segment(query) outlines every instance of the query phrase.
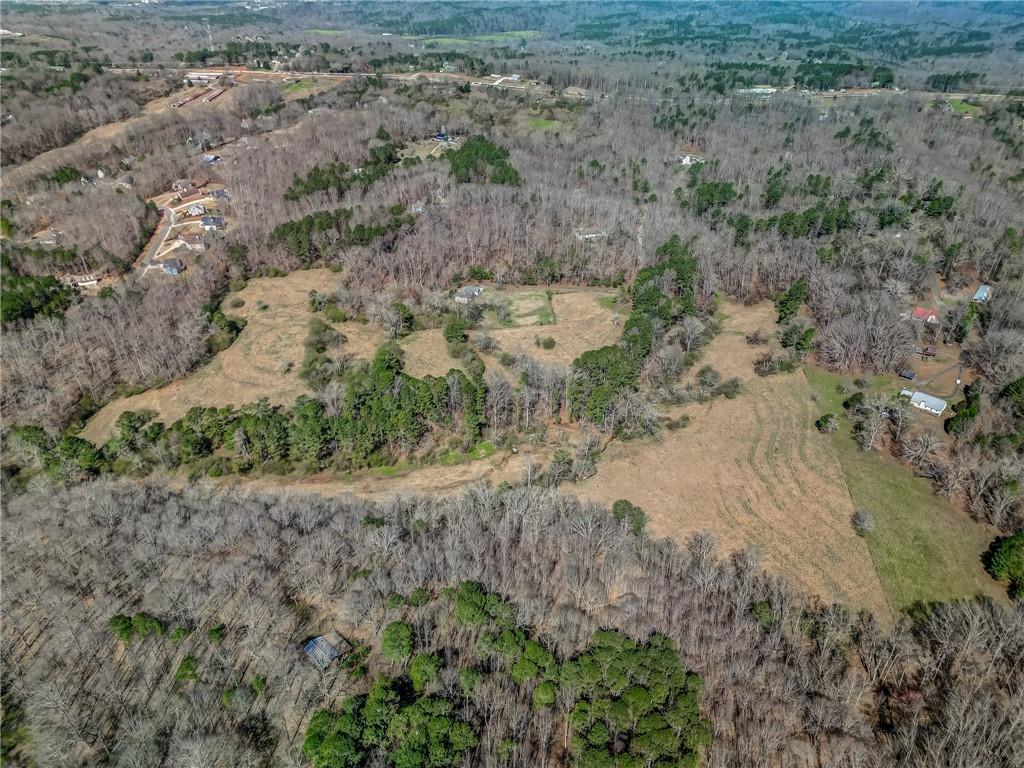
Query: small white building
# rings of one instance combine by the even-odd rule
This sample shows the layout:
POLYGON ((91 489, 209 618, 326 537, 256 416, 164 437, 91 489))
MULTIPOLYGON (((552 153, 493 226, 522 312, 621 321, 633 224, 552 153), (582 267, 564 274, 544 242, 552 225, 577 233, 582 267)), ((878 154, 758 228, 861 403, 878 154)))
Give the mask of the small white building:
POLYGON ((977 290, 973 297, 973 301, 977 303, 985 303, 990 300, 992 293, 992 287, 988 285, 981 285, 977 290))
POLYGON ((677 161, 684 166, 691 166, 697 164, 701 164, 704 162, 703 158, 696 155, 688 154, 677 155, 677 161))
POLYGON ((607 232, 604 230, 596 228, 580 228, 575 230, 574 234, 576 239, 581 242, 586 242, 600 240, 607 238, 607 232))
POLYGON ((469 304, 476 300, 484 291, 484 286, 465 286, 458 289, 455 294, 454 299, 457 304, 469 304))

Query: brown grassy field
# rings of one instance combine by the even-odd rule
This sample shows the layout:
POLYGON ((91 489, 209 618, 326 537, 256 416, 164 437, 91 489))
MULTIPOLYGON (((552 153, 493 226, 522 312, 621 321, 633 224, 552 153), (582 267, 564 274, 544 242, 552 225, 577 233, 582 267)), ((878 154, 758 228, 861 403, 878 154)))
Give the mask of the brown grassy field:
MULTIPOLYGON (((128 410, 154 410, 158 418, 168 424, 181 417, 192 406, 242 405, 266 397, 273 404, 289 404, 299 395, 309 391, 298 375, 309 318, 308 295, 310 290, 331 291, 339 278, 327 268, 290 273, 287 277, 254 279, 238 294, 232 294, 223 302, 226 313, 246 319, 247 325, 233 344, 195 372, 165 386, 111 402, 92 417, 80 434, 92 442, 103 442, 111 436, 118 415, 128 410), (246 303, 240 307, 231 307, 232 300, 240 298, 246 303), (261 302, 268 306, 260 310, 261 302)), ((347 348, 354 356, 368 358, 384 339, 384 331, 372 326, 345 322, 336 326, 349 340, 347 348)))
MULTIPOLYGON (((501 352, 516 354, 526 353, 543 363, 569 366, 576 357, 588 350, 615 343, 621 334, 621 321, 616 311, 601 304, 601 299, 613 295, 606 292, 583 289, 571 289, 552 293, 549 305, 544 289, 510 289, 496 295, 510 305, 514 325, 510 327, 495 327, 495 322, 484 320, 482 333, 490 335, 497 343, 501 352), (535 337, 555 339, 555 348, 548 350, 537 347, 535 337)), ((450 356, 441 329, 431 329, 413 333, 399 342, 405 353, 405 369, 410 375, 421 377, 426 375, 443 376, 452 368, 462 368, 459 362, 450 356)), ((484 355, 484 361, 489 369, 502 370, 496 355, 484 355)))
POLYGON ((599 461, 597 475, 576 488, 583 497, 609 505, 622 497, 640 505, 647 513, 650 533, 683 542, 696 531, 708 530, 728 552, 750 546, 759 552, 766 566, 787 574, 803 588, 825 600, 840 600, 850 606, 870 608, 883 615, 890 611, 866 544, 855 535, 850 523, 853 507, 843 472, 831 442, 812 427, 817 413, 803 373, 760 379, 753 375, 751 363, 763 348, 746 345, 743 334, 758 327, 770 328, 775 316, 769 304, 751 308, 725 304, 724 331, 714 339, 698 365, 710 364, 727 377, 736 375, 744 380, 744 392, 734 400, 719 399, 683 408, 693 419, 687 428, 663 432, 659 441, 613 442, 599 461))
POLYGON ((546 325, 533 324, 488 331, 502 351, 514 354, 525 353, 544 363, 554 363, 567 366, 583 352, 616 343, 621 335, 621 318, 616 312, 601 304, 601 299, 614 294, 589 290, 555 292, 551 298, 551 310, 554 316, 554 323, 546 325), (552 337, 556 343, 554 349, 546 350, 537 346, 534 340, 538 337, 552 337))

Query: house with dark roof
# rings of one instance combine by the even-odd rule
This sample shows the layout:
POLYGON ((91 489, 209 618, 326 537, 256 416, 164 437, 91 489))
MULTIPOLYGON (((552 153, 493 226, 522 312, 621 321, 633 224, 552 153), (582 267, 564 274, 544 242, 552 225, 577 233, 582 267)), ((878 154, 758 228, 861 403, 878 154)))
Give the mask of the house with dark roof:
POLYGON ((180 275, 184 269, 183 263, 178 258, 170 258, 161 262, 161 266, 164 274, 174 276, 180 275))
POLYGON ((200 226, 205 230, 210 231, 221 230, 225 228, 225 219, 221 216, 203 216, 200 220, 200 226))

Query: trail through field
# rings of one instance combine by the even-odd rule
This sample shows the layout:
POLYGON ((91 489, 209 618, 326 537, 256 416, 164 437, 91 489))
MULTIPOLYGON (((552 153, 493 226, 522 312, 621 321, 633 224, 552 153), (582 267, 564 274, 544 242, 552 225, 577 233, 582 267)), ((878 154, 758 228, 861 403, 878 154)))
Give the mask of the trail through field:
POLYGON ((382 471, 369 470, 346 477, 325 473, 304 477, 279 477, 267 476, 241 482, 234 479, 211 481, 218 488, 242 487, 253 490, 288 491, 335 496, 349 495, 379 501, 385 501, 399 497, 417 495, 455 495, 478 483, 496 486, 502 483, 518 484, 522 482, 527 466, 531 461, 538 468, 550 462, 553 447, 548 445, 522 448, 518 453, 500 451, 484 459, 451 465, 434 464, 426 466, 382 471))

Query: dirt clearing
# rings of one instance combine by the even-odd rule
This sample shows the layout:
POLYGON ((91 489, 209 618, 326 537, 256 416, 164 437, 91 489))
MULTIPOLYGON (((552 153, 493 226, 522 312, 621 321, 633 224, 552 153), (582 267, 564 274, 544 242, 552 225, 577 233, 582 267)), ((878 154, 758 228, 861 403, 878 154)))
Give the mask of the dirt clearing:
MULTIPOLYGON (((328 269, 291 272, 287 277, 254 279, 241 291, 226 298, 222 307, 227 314, 245 319, 248 323, 233 344, 195 372, 163 387, 111 402, 92 417, 80 435, 95 443, 103 443, 112 435, 116 419, 125 411, 151 410, 157 412, 158 419, 169 425, 193 406, 239 406, 266 397, 273 404, 291 404, 297 396, 310 391, 298 375, 309 318, 308 295, 310 290, 333 292, 339 277, 328 269), (236 298, 246 302, 240 307, 231 307, 236 298)), ((353 323, 337 327, 354 341, 352 353, 361 352, 369 345, 364 328, 353 323)))

